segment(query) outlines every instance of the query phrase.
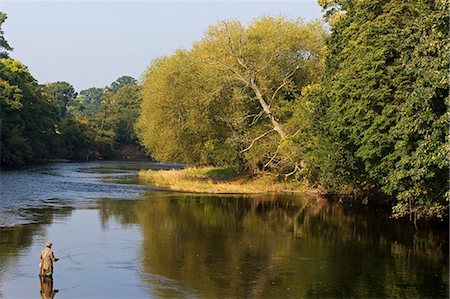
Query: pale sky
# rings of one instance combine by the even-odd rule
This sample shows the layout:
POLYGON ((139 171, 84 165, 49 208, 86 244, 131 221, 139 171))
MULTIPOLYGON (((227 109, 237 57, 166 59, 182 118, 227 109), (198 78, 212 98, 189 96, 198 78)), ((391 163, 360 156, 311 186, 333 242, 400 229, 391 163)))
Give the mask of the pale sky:
POLYGON ((37 1, 0 0, 0 10, 7 13, 8 17, 2 28, 9 43, 14 49, 10 56, 26 64, 32 75, 41 83, 60 81, 68 81, 78 91, 91 87, 104 87, 123 75, 129 75, 139 79, 152 60, 163 55, 170 55, 177 48, 190 48, 193 42, 200 39, 207 27, 225 19, 238 19, 245 23, 263 15, 284 15, 291 18, 300 17, 307 21, 320 19, 322 15, 316 0, 277 1, 115 1, 37 1))

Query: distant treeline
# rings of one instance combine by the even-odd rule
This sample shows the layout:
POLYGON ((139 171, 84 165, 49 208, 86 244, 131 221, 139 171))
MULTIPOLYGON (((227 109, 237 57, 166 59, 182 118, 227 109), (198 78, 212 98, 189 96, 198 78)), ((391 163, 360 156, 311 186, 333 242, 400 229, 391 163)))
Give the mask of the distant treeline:
MULTIPOLYGON (((71 87, 67 83, 55 82, 40 87, 22 64, 9 58, 1 59, 0 74, 2 110, 2 162, 27 160, 54 155, 57 148, 62 152, 57 155, 105 153, 120 144, 140 142, 159 161, 182 162, 193 165, 232 166, 248 172, 270 171, 278 174, 281 179, 306 181, 331 193, 348 193, 367 202, 366 194, 377 194, 391 200, 394 215, 415 217, 442 216, 448 208, 448 120, 449 36, 448 1, 400 0, 364 1, 346 0, 320 0, 328 27, 321 22, 307 22, 280 17, 262 17, 245 26, 238 21, 223 21, 208 28, 202 39, 196 42, 191 49, 177 50, 174 54, 156 59, 149 65, 142 87, 133 81, 122 84, 124 77, 105 89, 89 89, 79 93, 58 91, 60 86, 71 87)), ((1 34, 0 42, 4 55, 11 50, 1 34)))
MULTIPOLYGON (((140 87, 132 77, 124 76, 119 78, 109 86, 104 88, 91 88, 84 90, 77 94, 72 85, 66 82, 57 82, 39 85, 36 80, 30 73, 25 65, 7 56, 12 49, 4 38, 0 29, 0 70, 1 132, 1 165, 14 165, 27 163, 40 160, 59 158, 85 160, 110 157, 115 150, 127 145, 137 147, 138 143, 134 130, 134 124, 138 116, 140 103, 140 87)), ((7 15, 0 13, 0 26, 4 21, 7 15)))

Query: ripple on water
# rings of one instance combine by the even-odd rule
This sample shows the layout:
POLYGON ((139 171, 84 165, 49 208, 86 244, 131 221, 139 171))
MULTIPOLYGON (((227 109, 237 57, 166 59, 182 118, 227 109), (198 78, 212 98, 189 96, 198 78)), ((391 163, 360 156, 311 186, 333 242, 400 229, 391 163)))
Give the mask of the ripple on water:
POLYGON ((0 172, 0 207, 1 213, 0 226, 11 226, 35 222, 35 213, 40 214, 34 209, 59 208, 65 207, 80 208, 94 206, 97 198, 134 199, 139 198, 143 192, 148 192, 154 190, 149 186, 138 185, 136 179, 137 171, 144 168, 160 167, 162 166, 151 162, 93 162, 91 163, 59 163, 44 165, 36 165, 0 172))

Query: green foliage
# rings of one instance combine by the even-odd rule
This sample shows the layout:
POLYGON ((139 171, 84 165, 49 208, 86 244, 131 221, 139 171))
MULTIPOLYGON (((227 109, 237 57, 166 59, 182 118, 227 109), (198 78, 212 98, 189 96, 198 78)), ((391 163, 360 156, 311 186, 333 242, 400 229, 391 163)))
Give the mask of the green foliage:
POLYGON ((137 84, 137 80, 130 76, 122 76, 112 83, 110 87, 113 93, 115 93, 122 87, 128 85, 133 85, 137 84))
POLYGON ((7 17, 6 13, 0 12, 0 58, 4 58, 8 57, 8 51, 12 51, 12 49, 6 40, 4 36, 4 33, 2 29, 1 28, 2 25, 5 21, 7 17))
POLYGON ((229 103, 228 97, 220 97, 224 92, 217 83, 215 76, 203 65, 194 62, 193 54, 186 51, 177 51, 174 55, 154 61, 148 70, 142 93, 143 101, 138 127, 141 141, 159 161, 178 161, 190 163, 213 163, 216 157, 213 153, 221 151, 224 159, 234 160, 232 155, 227 157, 226 132, 226 124, 221 117, 228 111, 229 103), (226 145, 220 149, 215 147, 226 145))
POLYGON ((138 144, 134 126, 138 116, 141 101, 140 92, 141 88, 132 77, 122 76, 110 85, 118 89, 114 91, 112 87, 98 88, 91 88, 81 91, 77 97, 71 101, 68 107, 68 112, 87 127, 91 133, 90 139, 87 143, 95 147, 98 155, 105 157, 109 157, 115 149, 125 145, 137 146, 138 144))
POLYGON ((24 163, 33 159, 43 158, 50 154, 52 150, 52 139, 55 135, 55 116, 57 112, 55 107, 44 98, 36 81, 31 75, 23 64, 10 58, 0 58, 0 83, 1 125, 1 164, 17 164, 24 163))
POLYGON ((115 134, 115 145, 131 145, 137 143, 137 138, 134 127, 139 115, 139 111, 141 102, 141 95, 140 97, 141 86, 134 84, 127 84, 119 88, 113 97, 112 112, 110 115, 115 134))
POLYGON ((143 88, 143 101, 141 115, 138 123, 140 139, 156 158, 162 161, 177 161, 193 164, 238 165, 248 169, 255 169, 267 167, 287 169, 300 161, 289 156, 288 151, 280 154, 289 136, 297 131, 294 124, 286 130, 285 126, 292 117, 292 111, 303 87, 318 79, 321 72, 321 61, 322 41, 325 36, 325 31, 320 23, 304 23, 300 20, 288 20, 284 18, 263 17, 244 27, 239 21, 224 21, 210 27, 202 40, 196 43, 191 50, 178 51, 171 56, 154 61, 148 70, 143 88))
POLYGON ((59 109, 59 113, 61 117, 65 117, 67 110, 67 106, 76 98, 77 94, 74 89, 73 86, 66 82, 54 82, 43 85, 42 90, 43 94, 47 99, 55 104, 59 109))
POLYGON ((394 210, 397 216, 409 214, 419 217, 435 214, 447 204, 444 194, 448 188, 448 147, 446 143, 447 125, 449 47, 448 34, 448 1, 419 1, 397 0, 392 1, 342 1, 341 7, 346 13, 335 22, 328 43, 328 52, 325 75, 313 105, 315 128, 322 142, 317 153, 319 181, 326 183, 332 177, 329 187, 348 185, 363 190, 378 189, 398 199, 394 210))
POLYGON ((68 82, 53 82, 40 87, 23 64, 12 59, 0 59, 1 143, 1 164, 22 164, 39 159, 56 158, 81 159, 89 159, 96 155, 108 156, 115 147, 123 145, 131 145, 137 143, 134 127, 140 104, 140 87, 134 84, 124 85, 114 94, 108 90, 93 88, 80 92, 85 101, 77 101, 75 90, 68 82), (83 110, 78 108, 82 105, 76 106, 80 103, 89 109, 83 110))
POLYGON ((73 115, 77 117, 85 116, 88 117, 92 117, 99 111, 101 102, 101 98, 103 94, 103 90, 104 89, 100 88, 93 87, 88 89, 80 91, 77 97, 70 102, 67 108, 68 112, 73 115))
MULTIPOLYGON (((137 145, 137 140, 134 131, 134 125, 136 121, 140 104, 140 86, 136 85, 136 80, 128 76, 122 76, 112 83, 110 89, 91 88, 80 92, 78 97, 72 85, 66 82, 54 82, 39 86, 37 82, 22 63, 9 58, 0 58, 0 100, 1 164, 21 164, 40 159, 56 158, 89 159, 96 150, 96 155, 105 155, 113 149, 122 145, 137 145)), ((7 16, 0 12, 0 57, 7 56, 6 51, 12 50, 4 39, 1 27, 7 16)))

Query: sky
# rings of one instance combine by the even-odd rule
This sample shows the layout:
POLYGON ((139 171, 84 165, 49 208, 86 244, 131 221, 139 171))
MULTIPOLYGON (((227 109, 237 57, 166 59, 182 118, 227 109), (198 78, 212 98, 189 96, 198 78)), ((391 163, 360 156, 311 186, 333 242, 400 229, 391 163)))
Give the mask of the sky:
POLYGON ((65 81, 73 85, 77 91, 93 87, 105 87, 124 74, 139 79, 153 59, 165 55, 169 55, 179 48, 189 49, 195 41, 199 41, 207 27, 225 19, 237 19, 247 24, 252 20, 264 15, 275 16, 283 15, 292 18, 300 17, 307 21, 320 19, 322 14, 316 0, 276 1, 255 0, 251 1, 118 1, 40 1, 0 0, 0 11, 7 12, 8 18, 2 27, 6 40, 14 49, 10 56, 27 65, 32 75, 41 83, 65 81))

